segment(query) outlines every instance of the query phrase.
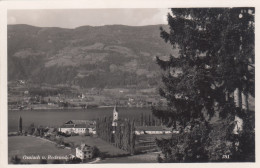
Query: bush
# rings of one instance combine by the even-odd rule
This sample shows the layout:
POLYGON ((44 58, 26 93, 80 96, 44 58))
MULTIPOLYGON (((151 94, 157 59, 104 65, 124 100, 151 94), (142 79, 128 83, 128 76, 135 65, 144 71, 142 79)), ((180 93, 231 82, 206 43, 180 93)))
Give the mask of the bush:
POLYGON ((12 156, 11 159, 11 163, 14 164, 21 164, 21 159, 16 155, 14 156, 12 156))
POLYGON ((179 134, 171 136, 173 137, 169 139, 164 139, 160 140, 156 139, 156 143, 158 147, 162 150, 163 156, 160 160, 162 162, 204 162, 208 161, 208 154, 206 148, 206 147, 209 142, 208 136, 209 132, 209 127, 208 123, 203 123, 199 124, 196 124, 190 132, 183 132, 179 134))
POLYGON ((92 158, 96 158, 101 156, 101 153, 99 149, 95 146, 93 146, 92 149, 92 158))
POLYGON ((48 163, 46 159, 40 159, 39 164, 47 164, 48 163))
POLYGON ((55 160, 52 161, 52 164, 63 164, 63 161, 55 159, 55 160))
POLYGON ((237 135, 232 133, 234 126, 232 120, 224 120, 220 122, 213 125, 210 125, 206 123, 195 124, 192 128, 190 132, 183 132, 179 134, 173 136, 169 139, 156 140, 157 145, 162 151, 163 155, 157 158, 158 162, 224 162, 251 162, 255 161, 255 134, 254 129, 250 125, 245 118, 244 123, 244 130, 237 135))
POLYGON ((71 164, 77 164, 82 162, 83 161, 79 158, 76 157, 72 158, 67 161, 66 162, 66 163, 71 164))

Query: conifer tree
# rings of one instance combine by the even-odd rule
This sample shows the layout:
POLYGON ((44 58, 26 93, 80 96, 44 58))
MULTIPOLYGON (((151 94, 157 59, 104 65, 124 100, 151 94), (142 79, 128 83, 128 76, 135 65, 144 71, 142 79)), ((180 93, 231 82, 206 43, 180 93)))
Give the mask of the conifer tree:
POLYGON ((20 115, 19 119, 18 128, 18 132, 21 133, 22 133, 22 117, 20 115))
POLYGON ((239 157, 241 162, 249 152, 254 157, 254 147, 247 150, 244 149, 246 142, 254 143, 254 132, 247 119, 249 115, 248 102, 249 95, 254 97, 255 93, 255 88, 254 84, 255 80, 255 41, 255 20, 254 22, 255 9, 247 7, 243 8, 185 8, 171 9, 171 13, 168 14, 168 21, 169 29, 165 29, 161 28, 161 37, 175 49, 179 51, 177 55, 170 55, 168 60, 163 60, 157 57, 157 63, 164 72, 162 79, 164 86, 159 89, 159 94, 167 100, 167 108, 152 107, 153 114, 169 126, 173 126, 177 123, 184 127, 189 123, 193 129, 190 134, 180 134, 180 136, 167 140, 157 140, 157 145, 161 148, 165 158, 168 162, 197 161, 207 161, 207 151, 206 146, 210 144, 208 139, 210 132, 213 128, 209 126, 207 117, 211 118, 218 113, 220 118, 227 118, 231 121, 240 118, 245 121, 244 126, 250 129, 235 137, 232 142, 239 141, 240 143, 239 148, 240 152, 239 157), (185 145, 180 148, 179 142, 185 145), (202 150, 203 157, 198 155, 202 150), (197 144, 191 145, 194 141, 197 144), (253 137, 249 139, 244 137, 253 137), (204 158, 201 160, 196 158, 204 158))
MULTIPOLYGON (((216 111, 216 106, 221 117, 226 117, 229 113, 233 115, 242 112, 241 99, 235 100, 243 96, 245 102, 247 102, 248 94, 254 96, 254 55, 254 15, 255 11, 254 8, 184 8, 171 9, 171 14, 168 15, 169 32, 161 28, 161 37, 174 48, 178 50, 178 55, 171 55, 168 60, 162 60, 157 57, 157 62, 161 68, 166 72, 162 78, 164 87, 159 90, 161 96, 165 97, 168 102, 168 110, 153 108, 154 115, 162 119, 164 123, 171 125, 177 120, 183 125, 192 120, 204 118, 203 111, 212 117, 216 111)), ((246 107, 244 109, 248 110, 248 104, 244 103, 246 107)))

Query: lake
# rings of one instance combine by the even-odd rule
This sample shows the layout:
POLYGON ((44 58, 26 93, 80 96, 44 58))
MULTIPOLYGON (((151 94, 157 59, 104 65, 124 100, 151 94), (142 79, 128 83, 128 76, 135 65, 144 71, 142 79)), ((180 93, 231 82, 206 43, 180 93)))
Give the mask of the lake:
MULTIPOLYGON (((52 110, 48 109, 44 110, 9 110, 8 113, 8 132, 17 131, 18 127, 18 123, 19 117, 20 115, 22 117, 23 125, 23 129, 26 129, 29 125, 33 123, 37 126, 45 126, 56 127, 61 125, 65 122, 71 120, 91 120, 96 119, 100 117, 112 117, 113 109, 113 107, 108 107, 104 108, 82 109, 56 109, 52 110)), ((121 109, 119 106, 118 110, 119 114, 119 118, 126 118, 135 119, 135 121, 141 120, 140 119, 140 117, 142 113, 146 116, 151 115, 152 113, 150 108, 126 108, 122 107, 121 109)))

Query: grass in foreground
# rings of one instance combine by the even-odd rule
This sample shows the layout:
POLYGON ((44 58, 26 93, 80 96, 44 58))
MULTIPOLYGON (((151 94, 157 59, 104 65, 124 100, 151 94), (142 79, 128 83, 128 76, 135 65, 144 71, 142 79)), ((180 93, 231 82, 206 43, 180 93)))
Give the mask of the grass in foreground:
MULTIPOLYGON (((69 154, 71 154, 75 155, 75 150, 64 149, 58 148, 55 145, 55 144, 45 140, 39 138, 27 136, 11 136, 13 137, 8 137, 8 160, 10 165, 10 161, 11 157, 16 155, 20 158, 22 162, 27 162, 36 164, 40 162, 40 160, 36 159, 23 159, 23 156, 27 155, 28 156, 34 155, 35 156, 39 155, 40 156, 44 156, 48 157, 48 155, 56 156, 65 156, 69 154)), ((54 161, 52 160, 48 160, 47 159, 48 163, 52 163, 54 161)))
POLYGON ((64 138, 64 142, 73 142, 75 146, 77 145, 81 145, 79 144, 84 143, 90 146, 95 146, 103 153, 108 156, 114 157, 115 156, 120 156, 129 154, 129 153, 116 147, 101 139, 97 137, 85 136, 74 136, 70 137, 64 138))

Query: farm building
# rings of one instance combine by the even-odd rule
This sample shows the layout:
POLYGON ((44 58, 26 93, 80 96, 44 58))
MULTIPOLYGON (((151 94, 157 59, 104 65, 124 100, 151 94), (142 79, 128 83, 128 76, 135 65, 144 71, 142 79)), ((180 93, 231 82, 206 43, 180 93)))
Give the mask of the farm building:
POLYGON ((76 157, 77 157, 83 160, 92 158, 92 152, 91 147, 83 143, 82 145, 81 143, 81 146, 76 148, 76 157))
POLYGON ((162 126, 139 126, 137 127, 136 128, 135 133, 136 135, 147 134, 169 134, 173 133, 172 129, 170 128, 169 128, 162 126))
POLYGON ((83 120, 71 120, 69 121, 64 124, 59 128, 59 132, 67 133, 72 134, 70 133, 83 134, 87 132, 95 134, 96 133, 95 129, 95 125, 96 125, 95 121, 83 120))

